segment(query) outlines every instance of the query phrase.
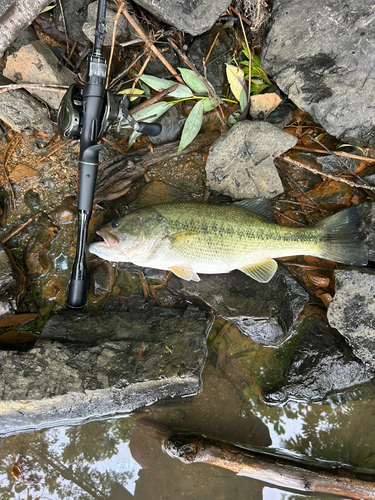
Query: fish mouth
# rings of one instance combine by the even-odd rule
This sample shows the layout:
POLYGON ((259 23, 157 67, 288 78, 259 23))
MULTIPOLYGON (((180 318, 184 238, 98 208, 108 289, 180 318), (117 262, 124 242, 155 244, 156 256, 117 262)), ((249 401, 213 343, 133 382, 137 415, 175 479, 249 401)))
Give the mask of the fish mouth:
POLYGON ((100 243, 107 245, 107 247, 111 248, 115 248, 119 245, 120 241, 118 237, 115 235, 111 233, 107 232, 103 229, 96 231, 97 234, 102 237, 104 241, 100 243))

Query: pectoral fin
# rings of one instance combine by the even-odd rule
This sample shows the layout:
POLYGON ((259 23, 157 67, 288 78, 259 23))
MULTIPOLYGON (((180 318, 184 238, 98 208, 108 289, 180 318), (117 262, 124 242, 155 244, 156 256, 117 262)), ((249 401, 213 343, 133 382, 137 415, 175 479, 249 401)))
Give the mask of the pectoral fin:
POLYGON ((174 266, 170 267, 170 270, 177 276, 185 280, 199 282, 200 280, 199 276, 194 272, 192 267, 189 265, 184 265, 180 266, 174 266))
POLYGON ((240 269, 244 273, 261 283, 265 283, 269 282, 276 272, 278 267, 277 262, 273 259, 270 258, 260 263, 250 265, 240 269))

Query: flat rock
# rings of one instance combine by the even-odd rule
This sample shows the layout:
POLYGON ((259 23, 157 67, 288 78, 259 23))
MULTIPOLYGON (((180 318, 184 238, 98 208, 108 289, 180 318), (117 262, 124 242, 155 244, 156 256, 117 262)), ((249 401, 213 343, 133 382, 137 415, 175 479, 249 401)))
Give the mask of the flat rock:
POLYGON ((210 149, 206 165, 207 185, 211 190, 227 195, 235 199, 253 198, 259 196, 270 198, 282 193, 283 187, 274 163, 273 159, 296 145, 297 139, 269 123, 262 121, 244 121, 234 125, 231 130, 225 133, 214 143, 210 149))
POLYGON ((189 305, 186 310, 155 307, 152 302, 146 302, 142 299, 134 299, 119 311, 95 311, 90 312, 62 311, 54 315, 47 321, 40 339, 29 352, 0 351, 1 396, 0 405, 1 434, 10 434, 23 429, 70 423, 127 412, 152 403, 162 398, 194 394, 201 389, 201 374, 207 353, 206 340, 211 323, 206 314, 189 305))
POLYGON ((222 13, 226 11, 230 3, 230 0, 216 0, 212 1, 206 0, 195 0, 192 2, 188 2, 181 0, 154 0, 151 2, 147 0, 135 0, 135 3, 139 5, 147 11, 151 13, 158 19, 180 30, 188 33, 194 36, 201 34, 211 28, 222 13))
POLYGON ((178 279, 173 276, 168 282, 168 287, 185 299, 202 307, 206 307, 213 310, 215 314, 221 316, 235 324, 243 334, 248 336, 257 343, 274 346, 281 343, 289 334, 290 330, 304 307, 308 297, 308 293, 300 284, 296 282, 281 265, 276 274, 269 283, 259 283, 238 270, 227 274, 209 275, 200 275, 201 281, 197 283, 178 279))
MULTIPOLYGON (((94 43, 95 38, 96 20, 97 16, 98 2, 89 3, 87 13, 87 20, 83 25, 82 30, 89 40, 94 43)), ((129 24, 125 17, 121 15, 118 20, 116 28, 116 43, 122 43, 128 41, 131 37, 131 33, 129 24)), ((107 7, 106 12, 106 35, 104 41, 104 46, 110 46, 112 43, 112 37, 116 15, 116 12, 107 7)))
POLYGON ((0 242, 0 319, 8 316, 14 314, 15 302, 12 298, 12 291, 16 284, 16 281, 14 277, 13 272, 9 258, 3 245, 0 242))
POLYGON ((361 224, 358 236, 362 241, 364 241, 368 249, 368 257, 370 261, 375 261, 375 233, 374 229, 375 225, 375 203, 371 202, 367 202, 357 206, 361 217, 361 224))
POLYGON ((176 140, 180 137, 186 118, 182 109, 180 106, 174 106, 166 112, 158 122, 162 125, 161 133, 154 137, 150 136, 150 140, 154 145, 158 145, 171 142, 176 140))
POLYGON ((352 353, 350 348, 343 340, 339 333, 330 326, 316 312, 311 312, 293 327, 291 338, 278 349, 272 351, 268 357, 266 363, 255 367, 252 376, 259 393, 266 402, 274 404, 281 404, 290 399, 307 402, 312 401, 321 401, 333 391, 337 392, 356 385, 367 382, 373 378, 375 373, 358 360, 352 353))
MULTIPOLYGON (((6 66, 3 71, 4 76, 16 83, 36 83, 50 85, 63 85, 68 86, 74 83, 75 74, 62 65, 50 48, 43 41, 39 40, 22 47, 20 50, 8 56, 6 66)), ((37 90, 33 89, 33 92, 53 108, 57 110, 65 92, 55 91, 37 90)))
POLYGON ((294 103, 300 108, 308 112, 331 134, 344 142, 356 145, 375 147, 375 140, 373 110, 373 97, 375 90, 375 74, 373 70, 375 63, 375 53, 373 49, 375 39, 374 6, 372 0, 359 0, 355 2, 342 2, 338 0, 275 0, 269 29, 261 60, 262 66, 294 103))
POLYGON ((330 325, 335 328, 345 337, 352 348, 355 355, 365 363, 375 368, 375 306, 374 302, 375 290, 375 271, 370 269, 366 270, 347 269, 345 270, 335 270, 335 276, 336 288, 335 295, 328 309, 328 320, 330 325))
MULTIPOLYGON (((57 131, 57 127, 50 122, 45 106, 34 98, 24 90, 11 90, 6 92, 0 93, 0 118, 15 131, 19 133, 26 133, 28 130, 35 129, 52 136, 57 131)), ((12 82, 6 78, 0 76, 0 85, 6 85, 12 82)))

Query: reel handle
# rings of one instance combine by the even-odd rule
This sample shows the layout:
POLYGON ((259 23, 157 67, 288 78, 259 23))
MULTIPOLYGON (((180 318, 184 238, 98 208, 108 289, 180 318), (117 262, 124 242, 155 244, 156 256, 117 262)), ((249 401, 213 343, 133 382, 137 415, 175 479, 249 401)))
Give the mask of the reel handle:
POLYGON ((162 127, 159 123, 155 123, 137 122, 139 126, 139 130, 138 131, 143 133, 149 136, 155 136, 159 135, 162 129, 162 127))

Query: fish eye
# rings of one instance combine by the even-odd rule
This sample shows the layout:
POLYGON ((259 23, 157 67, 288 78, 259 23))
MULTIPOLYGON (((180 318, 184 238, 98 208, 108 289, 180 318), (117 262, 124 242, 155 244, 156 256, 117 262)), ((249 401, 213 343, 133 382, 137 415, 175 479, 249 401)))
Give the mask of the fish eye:
POLYGON ((115 228, 119 226, 119 222, 120 221, 116 220, 114 221, 113 221, 111 225, 112 225, 113 228, 115 228))

